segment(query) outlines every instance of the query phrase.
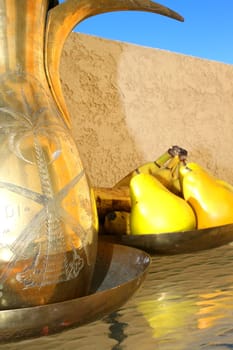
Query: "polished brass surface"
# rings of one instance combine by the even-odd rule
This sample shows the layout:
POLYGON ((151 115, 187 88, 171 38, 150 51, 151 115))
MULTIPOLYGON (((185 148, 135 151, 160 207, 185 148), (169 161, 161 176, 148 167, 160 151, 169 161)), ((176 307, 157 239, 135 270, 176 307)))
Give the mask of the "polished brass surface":
MULTIPOLYGON (((232 328, 233 312, 233 279, 232 275, 233 267, 233 244, 189 254, 181 254, 166 256, 152 256, 149 271, 140 289, 123 305, 113 312, 94 322, 61 333, 9 344, 0 344, 0 350, 75 350, 79 349, 86 350, 130 350, 135 349, 154 350, 230 350, 233 346, 233 332, 232 328)), ((106 303, 112 300, 106 297, 106 303)), ((49 330, 45 326, 44 334, 49 330)), ((50 319, 49 313, 46 318, 50 319)))
POLYGON ((0 343, 4 343, 48 335, 76 327, 95 320, 101 318, 105 315, 110 313, 122 306, 141 285, 148 271, 150 264, 150 256, 144 252, 137 249, 108 243, 99 243, 95 269, 91 287, 90 294, 80 298, 76 298, 64 302, 30 308, 0 311, 0 343))
POLYGON ((108 242, 113 242, 142 249, 152 254, 170 255, 175 254, 190 253, 194 252, 218 247, 229 243, 233 241, 233 224, 231 224, 222 226, 190 231, 158 234, 132 235, 109 235, 105 234, 99 236, 101 240, 108 242))
POLYGON ((59 61, 65 39, 74 26, 87 17, 111 11, 126 10, 139 10, 157 13, 180 20, 183 18, 167 8, 147 0, 138 1, 134 0, 68 0, 60 4, 56 1, 42 0, 2 0, 0 4, 0 109, 0 214, 1 223, 0 234, 0 309, 8 309, 48 304, 84 295, 88 292, 96 256, 98 222, 95 198, 82 165, 77 147, 70 132, 70 120, 63 97, 59 77, 59 61))

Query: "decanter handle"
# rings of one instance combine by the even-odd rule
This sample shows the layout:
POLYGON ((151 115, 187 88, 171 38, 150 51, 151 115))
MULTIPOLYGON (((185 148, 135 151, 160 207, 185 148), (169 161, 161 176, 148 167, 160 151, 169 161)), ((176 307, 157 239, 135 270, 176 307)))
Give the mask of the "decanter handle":
POLYGON ((48 80, 55 100, 68 126, 70 127, 70 119, 63 95, 61 85, 59 74, 59 69, 61 53, 66 39, 69 34, 76 25, 85 19, 92 16, 109 12, 129 10, 136 11, 140 11, 156 13, 162 15, 181 21, 184 21, 183 17, 174 11, 164 6, 148 0, 69 0, 66 1, 56 6, 49 10, 46 28, 45 51, 45 64, 48 80))

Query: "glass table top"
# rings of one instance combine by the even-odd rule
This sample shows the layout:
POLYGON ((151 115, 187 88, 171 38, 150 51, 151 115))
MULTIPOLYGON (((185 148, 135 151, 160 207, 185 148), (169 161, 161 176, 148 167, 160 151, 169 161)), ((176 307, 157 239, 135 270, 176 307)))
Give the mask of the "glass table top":
POLYGON ((214 349, 218 350, 233 349, 233 243, 219 248, 194 253, 169 256, 153 256, 151 265, 146 279, 139 290, 134 295, 122 308, 98 321, 58 334, 30 340, 0 345, 0 349, 25 350, 41 349, 72 350, 80 349, 85 350, 129 350, 134 349, 156 350, 183 350, 214 349))

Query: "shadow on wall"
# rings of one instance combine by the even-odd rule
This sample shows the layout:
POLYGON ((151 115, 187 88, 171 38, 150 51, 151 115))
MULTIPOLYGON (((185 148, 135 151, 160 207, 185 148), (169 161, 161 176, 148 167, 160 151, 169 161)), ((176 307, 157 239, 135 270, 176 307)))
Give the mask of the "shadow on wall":
POLYGON ((118 67, 122 51, 122 47, 111 42, 106 45, 105 41, 72 33, 68 39, 64 47, 61 65, 61 77, 64 94, 72 119, 74 137, 80 152, 84 167, 89 175, 92 184, 98 186, 111 186, 128 172, 135 167, 135 164, 140 164, 143 158, 140 154, 140 148, 137 147, 125 121, 124 99, 118 86, 118 67))
POLYGON ((79 149, 84 166, 93 186, 111 186, 133 169, 144 162, 155 159, 166 149, 172 145, 177 144, 187 149, 190 155, 190 159, 197 161, 217 175, 233 183, 233 155, 231 151, 233 144, 232 137, 233 125, 232 121, 233 99, 233 66, 164 51, 102 39, 77 33, 71 33, 64 47, 61 63, 61 78, 64 94, 72 120, 74 137, 79 149))

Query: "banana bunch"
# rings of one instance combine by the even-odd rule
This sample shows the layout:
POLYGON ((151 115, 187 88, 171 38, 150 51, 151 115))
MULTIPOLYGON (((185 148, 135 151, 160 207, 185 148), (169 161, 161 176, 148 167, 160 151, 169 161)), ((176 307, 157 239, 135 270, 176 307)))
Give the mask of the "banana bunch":
POLYGON ((179 176, 179 167, 186 159, 188 154, 186 150, 176 145, 171 147, 167 150, 155 160, 144 164, 135 169, 122 179, 111 189, 95 188, 94 190, 96 197, 97 207, 99 215, 100 227, 100 233, 114 235, 130 234, 130 222, 131 202, 131 198, 129 189, 131 180, 139 174, 148 174, 154 177, 170 191, 181 197, 182 193, 179 176))
POLYGON ((178 166, 181 161, 185 161, 188 155, 187 151, 176 145, 171 147, 167 150, 155 160, 144 164, 138 167, 128 174, 125 177, 115 184, 114 188, 120 188, 123 186, 129 186, 131 181, 132 177, 138 174, 149 174, 154 176, 160 180, 164 185, 169 187, 169 189, 173 190, 181 195, 181 190, 178 177, 178 166))

